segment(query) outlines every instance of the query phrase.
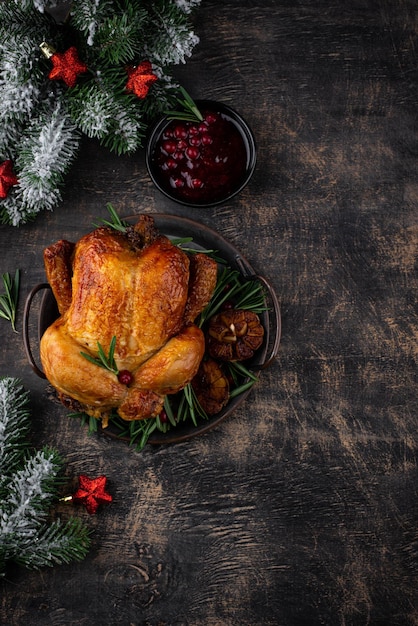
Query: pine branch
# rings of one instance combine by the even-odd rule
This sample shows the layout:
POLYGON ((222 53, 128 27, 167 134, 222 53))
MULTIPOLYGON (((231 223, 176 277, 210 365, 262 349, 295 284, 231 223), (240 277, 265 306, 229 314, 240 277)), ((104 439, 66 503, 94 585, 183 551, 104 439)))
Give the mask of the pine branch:
MULTIPOLYGON (((17 145, 20 143, 24 129, 24 124, 20 119, 14 118, 16 119, 10 120, 6 123, 0 123, 0 162, 10 158, 15 150, 17 145)), ((1 108, 0 110, 0 121, 1 119, 1 108)))
POLYGON ((199 37, 190 29, 190 25, 186 14, 174 3, 168 4, 165 12, 160 11, 158 5, 152 6, 152 13, 150 16, 154 27, 148 31, 153 33, 152 40, 149 37, 146 44, 146 50, 148 54, 148 58, 163 67, 171 65, 186 64, 186 58, 191 56, 194 48, 199 42, 199 37))
POLYGON ((0 576, 4 575, 7 562, 12 560, 31 568, 35 568, 82 559, 86 555, 89 545, 88 531, 79 520, 70 518, 65 525, 59 520, 48 525, 49 508, 63 483, 62 471, 64 461, 56 450, 47 447, 30 454, 27 439, 30 423, 28 407, 28 395, 17 378, 2 378, 0 382, 0 576))
POLYGON ((13 189, 6 199, 1 203, 3 220, 15 225, 29 220, 34 215, 43 209, 51 210, 61 198, 61 189, 64 180, 64 176, 76 155, 79 143, 79 136, 74 125, 61 102, 57 101, 51 110, 43 110, 30 124, 20 145, 20 149, 16 162, 16 167, 19 185, 13 189))
MULTIPOLYGON (((0 477, 11 475, 21 463, 27 446, 27 438, 30 427, 29 400, 28 393, 24 391, 23 387, 19 380, 14 378, 4 378, 0 380, 0 477)), ((0 478, 0 487, 2 483, 2 479, 0 478)))
POLYGON ((2 514, 0 520, 0 543, 17 532, 23 536, 35 536, 37 530, 47 518, 48 509, 57 493, 61 482, 59 474, 63 466, 63 462, 59 454, 53 449, 46 448, 38 451, 33 455, 27 458, 23 466, 12 474, 8 472, 2 477, 2 490, 7 489, 7 495, 3 497, 0 508, 2 514))
POLYGON ((147 19, 148 15, 145 9, 137 2, 132 2, 123 13, 118 14, 114 14, 106 19, 98 30, 95 41, 99 49, 99 58, 104 61, 106 65, 113 65, 126 64, 134 61, 136 57, 141 57, 143 46, 144 35, 147 28, 147 19))
POLYGON ((170 75, 170 66, 186 62, 199 38, 191 30, 189 16, 200 0, 80 0, 72 3, 68 21, 58 25, 50 14, 54 6, 62 4, 62 0, 0 0, 0 152, 0 159, 13 161, 19 183, 10 189, 6 198, 0 200, 0 222, 17 226, 33 219, 39 211, 55 209, 61 199, 61 189, 64 183, 63 176, 77 153, 79 132, 99 140, 101 144, 117 154, 130 154, 141 148, 147 124, 175 103, 178 86, 170 75), (68 89, 64 82, 48 79, 52 62, 42 57, 39 47, 41 41, 47 41, 59 52, 74 44, 90 70, 80 78, 76 87, 68 89), (154 73, 158 78, 144 99, 126 92, 126 65, 134 65, 144 60, 152 61, 154 73))
POLYGON ((72 118, 79 129, 90 138, 104 138, 109 131, 112 122, 113 114, 112 106, 107 93, 98 86, 94 81, 77 88, 68 96, 68 106, 72 118))
POLYGON ((87 554, 90 546, 90 541, 89 532, 86 526, 77 518, 71 518, 64 524, 60 519, 56 520, 48 526, 44 526, 38 534, 35 542, 28 540, 23 546, 19 546, 19 550, 14 559, 15 562, 30 569, 38 569, 42 567, 51 566, 83 560, 87 554))
POLYGON ((109 69, 101 74, 100 79, 81 86, 76 86, 67 96, 67 102, 71 116, 80 131, 92 138, 97 138, 103 145, 119 155, 133 153, 142 145, 142 140, 145 135, 145 128, 138 99, 125 93, 126 72, 118 72, 113 69, 109 69))
POLYGON ((2 55, 0 63, 0 96, 3 105, 1 111, 1 119, 6 123, 11 119, 26 119, 34 109, 39 101, 41 92, 42 76, 39 71, 31 71, 34 65, 36 69, 39 65, 34 62, 34 56, 33 43, 31 39, 19 36, 13 37, 9 33, 8 40, 2 44, 2 55))
POLYGON ((107 17, 112 15, 113 3, 109 0, 103 0, 100 2, 92 2, 89 0, 80 0, 76 3, 73 3, 71 10, 71 18, 73 26, 81 32, 85 36, 87 45, 91 47, 94 43, 97 30, 99 26, 107 17))

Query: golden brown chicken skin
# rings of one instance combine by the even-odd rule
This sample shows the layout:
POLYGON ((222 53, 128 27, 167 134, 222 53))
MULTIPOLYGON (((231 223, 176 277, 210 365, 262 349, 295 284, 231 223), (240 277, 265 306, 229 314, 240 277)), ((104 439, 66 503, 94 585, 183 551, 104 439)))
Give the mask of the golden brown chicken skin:
POLYGON ((190 256, 157 232, 152 216, 140 216, 137 224, 125 234, 104 227, 96 229, 79 240, 75 245, 65 241, 57 242, 45 250, 44 258, 46 274, 58 304, 60 316, 46 331, 41 340, 41 361, 47 378, 62 399, 70 398, 80 403, 84 411, 93 416, 105 418, 114 408, 124 420, 136 420, 158 415, 162 409, 165 395, 176 393, 187 385, 196 374, 205 350, 204 334, 193 322, 210 299, 216 284, 217 263, 202 253, 190 256), (114 355, 118 371, 126 370, 132 375, 128 385, 120 382, 117 375, 89 361, 81 353, 97 357, 99 343, 107 355, 114 336, 116 340, 114 355))

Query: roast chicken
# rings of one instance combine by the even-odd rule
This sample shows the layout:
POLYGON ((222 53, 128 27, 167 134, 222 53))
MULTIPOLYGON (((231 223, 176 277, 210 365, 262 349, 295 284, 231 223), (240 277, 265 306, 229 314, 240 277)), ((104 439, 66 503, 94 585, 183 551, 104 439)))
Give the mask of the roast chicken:
POLYGON ((73 403, 90 416, 103 419, 104 426, 112 410, 116 411, 122 419, 130 421, 152 417, 161 413, 166 395, 176 393, 187 385, 197 372, 205 350, 204 334, 194 322, 211 298, 217 279, 217 263, 203 253, 187 254, 157 230, 152 215, 141 215, 135 225, 122 232, 103 226, 84 236, 75 244, 62 239, 44 250, 45 272, 57 303, 60 316, 45 332, 40 343, 40 356, 45 375, 64 404, 73 403), (86 357, 97 358, 101 347, 105 355, 109 354, 113 339, 116 373, 96 364, 86 357), (126 376, 117 376, 122 371, 126 376))

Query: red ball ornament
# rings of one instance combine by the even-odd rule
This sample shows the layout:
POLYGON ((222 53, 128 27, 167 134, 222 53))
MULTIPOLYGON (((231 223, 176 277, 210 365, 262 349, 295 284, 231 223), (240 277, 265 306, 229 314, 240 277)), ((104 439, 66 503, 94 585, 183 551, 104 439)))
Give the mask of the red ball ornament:
POLYGON ((3 199, 7 197, 10 187, 14 186, 18 184, 18 180, 13 171, 13 164, 11 160, 6 160, 0 164, 0 198, 3 199))
POLYGON ((112 496, 108 493, 105 490, 107 479, 105 475, 92 479, 85 475, 79 475, 79 488, 72 497, 73 502, 84 504, 89 514, 94 514, 97 512, 98 508, 101 503, 108 503, 112 501, 112 496))
POLYGON ((54 52, 50 58, 53 68, 49 74, 49 78, 53 80, 63 80, 68 87, 74 87, 77 81, 78 75, 86 72, 88 69, 87 65, 80 61, 76 47, 72 45, 69 49, 62 53, 58 52, 54 52))
POLYGON ((140 65, 127 67, 126 70, 128 74, 128 80, 126 84, 126 91, 133 93, 139 98, 144 99, 148 93, 150 86, 159 78, 154 74, 152 72, 152 64, 148 61, 144 61, 139 64, 140 65))

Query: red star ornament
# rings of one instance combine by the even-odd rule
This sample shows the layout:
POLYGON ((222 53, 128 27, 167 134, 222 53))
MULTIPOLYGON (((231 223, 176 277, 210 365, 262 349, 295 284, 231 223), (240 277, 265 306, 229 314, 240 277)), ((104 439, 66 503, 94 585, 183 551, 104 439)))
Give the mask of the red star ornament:
POLYGON ((139 64, 140 65, 127 67, 126 70, 128 74, 128 80, 126 84, 126 91, 133 93, 139 98, 144 99, 148 93, 150 86, 159 78, 154 74, 152 72, 152 64, 148 61, 144 61, 139 64))
POLYGON ((62 79, 68 87, 74 87, 77 81, 78 75, 86 72, 88 68, 84 63, 80 61, 76 47, 72 46, 63 53, 56 52, 51 56, 51 60, 53 67, 49 74, 49 78, 53 80, 58 80, 62 79))
POLYGON ((0 164, 0 198, 3 199, 7 197, 10 187, 14 186, 18 184, 18 180, 13 171, 13 164, 11 160, 6 160, 0 164))
POLYGON ((100 504, 112 502, 113 497, 105 491, 105 488, 107 480, 106 476, 101 476, 91 479, 85 475, 79 475, 79 488, 72 497, 74 502, 85 505, 86 509, 89 514, 95 514, 97 511, 100 504))

